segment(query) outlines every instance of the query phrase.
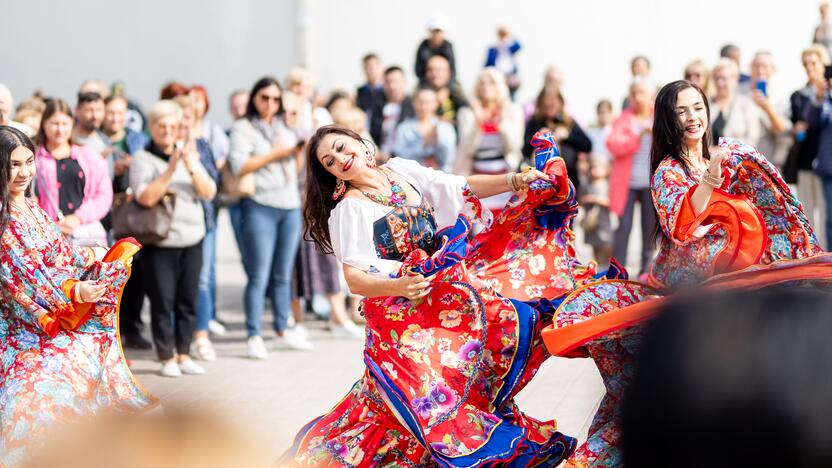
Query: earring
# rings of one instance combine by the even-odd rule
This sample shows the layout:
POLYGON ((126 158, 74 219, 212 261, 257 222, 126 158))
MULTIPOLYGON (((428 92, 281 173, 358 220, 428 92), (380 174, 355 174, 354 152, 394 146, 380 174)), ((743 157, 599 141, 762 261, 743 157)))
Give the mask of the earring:
POLYGON ((343 180, 339 179, 338 180, 336 184, 335 189, 332 195, 332 199, 336 201, 340 199, 344 194, 346 190, 346 185, 343 180))
POLYGON ((372 154, 368 151, 365 152, 366 155, 368 167, 372 168, 376 167, 376 161, 374 155, 372 154))

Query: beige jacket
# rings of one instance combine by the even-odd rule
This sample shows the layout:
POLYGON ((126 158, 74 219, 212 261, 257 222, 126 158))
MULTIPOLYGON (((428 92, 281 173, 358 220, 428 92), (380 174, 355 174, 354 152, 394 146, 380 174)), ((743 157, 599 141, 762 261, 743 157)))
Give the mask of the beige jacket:
MULTIPOLYGON (((503 106, 499 131, 503 138, 505 159, 508 165, 512 170, 518 167, 522 159, 522 151, 525 121, 522 108, 514 103, 508 102, 503 106)), ((459 109, 457 118, 458 124, 458 136, 459 146, 455 168, 455 174, 466 176, 470 175, 473 162, 473 156, 479 144, 481 133, 474 112, 469 106, 459 109)))

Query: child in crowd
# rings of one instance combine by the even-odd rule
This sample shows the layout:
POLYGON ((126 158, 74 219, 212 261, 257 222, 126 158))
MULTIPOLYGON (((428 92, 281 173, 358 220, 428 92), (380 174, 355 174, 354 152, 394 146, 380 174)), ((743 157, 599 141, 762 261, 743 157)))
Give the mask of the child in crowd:
POLYGON ((598 102, 596 107, 597 123, 589 128, 588 134, 593 143, 593 151, 588 157, 587 183, 583 185, 584 189, 579 201, 585 210, 580 227, 584 230, 585 242, 593 247, 593 254, 600 268, 605 268, 612 254, 613 238, 613 233, 609 208, 609 193, 610 157, 605 144, 606 138, 610 131, 612 118, 612 103, 605 99, 598 102))

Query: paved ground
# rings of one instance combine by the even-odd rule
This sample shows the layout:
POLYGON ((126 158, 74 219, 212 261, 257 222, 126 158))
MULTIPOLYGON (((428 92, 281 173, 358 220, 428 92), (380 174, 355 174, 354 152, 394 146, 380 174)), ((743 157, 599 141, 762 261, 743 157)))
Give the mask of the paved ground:
MULTIPOLYGON (((208 373, 202 376, 186 376, 176 379, 160 377, 153 353, 128 352, 136 376, 149 391, 159 397, 164 405, 179 405, 187 407, 206 407, 222 412, 263 439, 267 450, 276 457, 289 446, 296 431, 308 421, 326 411, 341 399, 363 370, 361 358, 362 342, 334 340, 321 322, 308 322, 316 349, 312 352, 272 351, 267 361, 253 361, 245 358, 245 338, 241 299, 245 279, 227 219, 223 217, 220 222, 218 263, 219 303, 221 317, 230 323, 229 334, 215 339, 219 359, 212 363, 205 363, 208 373)), ((556 418, 562 432, 584 439, 593 413, 603 394, 601 379, 593 363, 585 359, 553 358, 546 362, 534 380, 518 397, 519 406, 528 414, 541 419, 556 418)), ((631 253, 630 258, 639 258, 631 253)))

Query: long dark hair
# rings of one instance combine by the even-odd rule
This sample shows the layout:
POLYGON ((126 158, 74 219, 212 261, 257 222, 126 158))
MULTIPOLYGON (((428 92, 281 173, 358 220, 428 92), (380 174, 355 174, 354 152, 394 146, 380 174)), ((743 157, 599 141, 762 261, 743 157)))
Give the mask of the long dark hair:
MULTIPOLYGON (((30 150, 34 155, 35 149, 33 143, 24 133, 17 129, 10 126, 2 125, 0 128, 0 235, 1 237, 9 223, 10 213, 10 203, 9 184, 11 180, 11 155, 19 146, 24 146, 30 150)), ((26 190, 26 196, 31 196, 31 185, 26 190)))
POLYGON ((282 95, 283 90, 277 79, 269 76, 265 76, 257 81, 252 88, 249 94, 249 98, 244 117, 249 120, 259 118, 259 114, 255 105, 256 96, 259 91, 270 86, 276 86, 281 92, 281 97, 278 115, 282 113, 284 108, 282 95))
MULTIPOLYGON (((683 90, 691 88, 697 90, 702 97, 708 120, 708 125, 703 136, 702 155, 704 159, 710 159, 709 144, 711 140, 710 125, 710 111, 707 97, 702 89, 689 81, 679 80, 670 83, 661 88, 655 99, 654 116, 650 157, 650 174, 651 188, 653 178, 661 162, 667 158, 673 159, 679 162, 688 176, 691 174, 689 165, 683 156, 686 155, 683 145, 684 128, 677 115, 676 107, 678 94, 683 90)), ((660 224, 656 222, 656 228, 653 239, 657 239, 661 232, 660 224)))
POLYGON ((304 238, 314 243, 322 253, 333 253, 328 223, 330 214, 338 202, 331 198, 338 180, 323 165, 317 156, 317 151, 321 142, 327 135, 334 134, 345 136, 366 144, 361 136, 355 132, 344 127, 333 125, 329 125, 319 128, 309 141, 307 147, 307 170, 306 193, 303 215, 305 224, 304 233, 304 238))

